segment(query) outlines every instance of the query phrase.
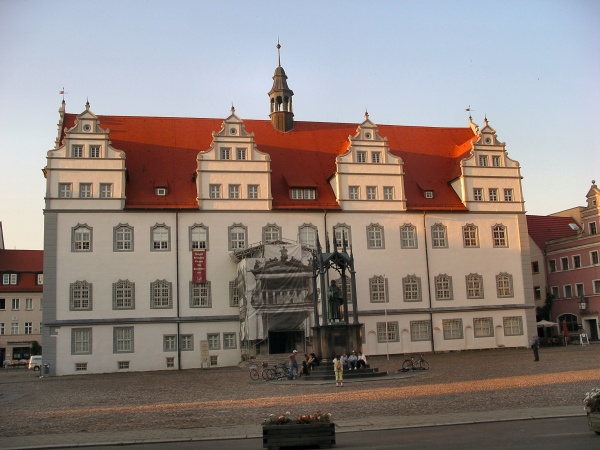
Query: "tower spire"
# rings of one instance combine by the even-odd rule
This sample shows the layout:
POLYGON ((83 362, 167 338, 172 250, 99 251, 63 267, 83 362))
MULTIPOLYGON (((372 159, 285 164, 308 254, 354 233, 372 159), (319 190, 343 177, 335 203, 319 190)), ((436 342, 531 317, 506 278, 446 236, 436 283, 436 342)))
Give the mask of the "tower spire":
POLYGON ((273 78, 273 84, 272 88, 268 94, 270 99, 270 117, 273 127, 282 132, 287 132, 292 130, 294 126, 292 102, 293 91, 287 86, 287 77, 284 70, 281 66, 280 55, 280 50, 281 46, 278 38, 276 47, 278 52, 278 66, 275 70, 273 78))

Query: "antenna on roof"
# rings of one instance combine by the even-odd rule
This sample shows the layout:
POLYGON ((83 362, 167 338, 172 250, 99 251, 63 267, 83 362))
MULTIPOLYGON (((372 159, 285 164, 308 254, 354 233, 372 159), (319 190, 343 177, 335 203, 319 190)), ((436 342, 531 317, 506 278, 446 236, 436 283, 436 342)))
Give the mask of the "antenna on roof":
POLYGON ((59 91, 59 95, 62 95, 62 100, 64 103, 65 99, 65 94, 68 94, 68 92, 66 92, 64 87, 63 86, 62 90, 59 91))
POLYGON ((472 119, 471 114, 472 109, 471 108, 469 104, 467 108, 466 109, 466 110, 469 114, 469 119, 472 119))

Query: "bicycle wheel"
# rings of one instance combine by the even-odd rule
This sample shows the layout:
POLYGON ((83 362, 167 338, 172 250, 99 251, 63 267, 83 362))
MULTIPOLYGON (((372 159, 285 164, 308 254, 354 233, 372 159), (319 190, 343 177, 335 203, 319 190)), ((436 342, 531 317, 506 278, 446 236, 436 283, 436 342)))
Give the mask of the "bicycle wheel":
POLYGON ((410 360, 405 360, 402 365, 401 371, 407 371, 411 370, 412 366, 412 361, 410 360))
POLYGON ((251 369, 250 370, 250 375, 251 379, 255 381, 259 379, 259 374, 257 370, 253 368, 251 369))
POLYGON ((428 370, 429 368, 429 363, 427 361, 423 360, 421 360, 420 363, 420 368, 424 370, 428 370))
POLYGON ((268 381, 270 377, 270 373, 272 369, 268 368, 264 368, 262 371, 262 377, 263 379, 268 381))
POLYGON ((264 376, 266 381, 271 381, 275 379, 276 375, 275 369, 271 368, 267 369, 265 369, 265 371, 264 376))

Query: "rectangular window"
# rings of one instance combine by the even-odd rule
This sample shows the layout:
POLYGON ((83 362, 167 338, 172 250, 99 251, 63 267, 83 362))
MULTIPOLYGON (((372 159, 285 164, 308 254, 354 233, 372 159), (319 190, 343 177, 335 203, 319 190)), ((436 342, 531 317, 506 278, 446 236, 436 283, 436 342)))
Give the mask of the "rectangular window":
POLYGON ((394 198, 394 191, 393 187, 388 186, 384 186, 383 189, 383 194, 384 200, 393 200, 394 198))
POLYGON ((600 294, 600 280, 593 280, 594 292, 594 294, 600 294))
POLYGON ((562 257, 561 260, 561 270, 565 271, 569 269, 569 266, 568 257, 562 257))
POLYGON ((32 322, 25 322, 24 327, 24 334, 32 334, 33 331, 32 322))
POLYGON ((366 152, 362 151, 358 151, 357 154, 357 162, 360 163, 365 163, 366 161, 366 152))
POLYGON ((237 348, 237 344, 236 333, 223 333, 223 348, 226 349, 235 349, 237 348))
POLYGON ((259 197, 259 189, 258 185, 248 185, 248 198, 251 199, 258 199, 259 197))
POLYGON ((387 289, 387 279, 381 276, 377 276, 369 279, 370 285, 370 301, 373 303, 379 303, 388 302, 387 289))
POLYGON ((436 300, 453 300, 452 277, 444 274, 434 277, 435 285, 435 290, 436 300))
POLYGON ((550 260, 548 261, 549 267, 549 271, 552 273, 556 272, 557 268, 556 267, 556 261, 554 260, 550 260))
POLYGON ((489 201, 496 202, 498 201, 498 189, 494 188, 490 188, 488 191, 489 197, 489 201))
POLYGON ((466 277, 467 298, 483 298, 483 278, 481 275, 471 274, 466 277))
POLYGON ((192 351, 194 350, 193 341, 193 335, 191 334, 184 334, 186 335, 181 335, 181 350, 184 351, 192 351))
POLYGON ((507 202, 512 202, 513 200, 513 189, 504 189, 504 201, 507 202))
POLYGON ((221 186, 217 184, 211 184, 209 187, 209 195, 211 199, 220 199, 221 197, 221 186))
POLYGON ((100 146, 90 146, 90 158, 99 158, 100 156, 100 146))
POLYGON ((485 155, 480 155, 478 159, 479 161, 479 166, 488 166, 488 157, 485 155))
POLYGON ((5 333, 5 325, 2 321, 2 323, 0 323, 0 335, 4 335, 5 333))
POLYGON ((11 333, 12 335, 16 335, 19 334, 19 326, 18 322, 15 322, 11 323, 11 333))
POLYGON ((208 333, 207 336, 209 350, 219 350, 220 348, 220 333, 208 333))
POLYGON ((156 280, 150 284, 150 307, 154 309, 155 308, 172 308, 172 283, 165 280, 156 280))
POLYGON ((429 341, 431 336, 431 327, 429 321, 411 321, 410 324, 411 342, 421 341, 429 341))
POLYGON ((474 336, 475 338, 486 337, 494 337, 493 321, 493 317, 487 317, 485 318, 473 318, 473 324, 474 336))
POLYGON ((492 228, 493 247, 507 247, 507 237, 506 228, 502 225, 497 225, 492 228))
POLYGON ((20 299, 18 298, 13 298, 12 301, 12 310, 15 311, 20 309, 20 299))
POLYGON ((493 167, 500 167, 500 163, 501 161, 500 156, 492 156, 492 163, 493 167))
POLYGON ((398 322, 377 322, 377 337, 379 343, 392 342, 399 342, 399 329, 398 322))
POLYGON ((237 284, 238 283, 234 280, 229 282, 229 305, 232 307, 238 307, 239 305, 239 292, 237 284))
POLYGON ((134 351, 134 327, 113 327, 113 353, 130 353, 134 351))
POLYGON ((127 280, 120 280, 112 285, 113 289, 113 310, 124 309, 134 309, 134 302, 135 284, 127 280))
POLYGON ((236 150, 237 156, 237 160, 246 160, 246 149, 244 148, 237 148, 236 150))
POLYGON ((59 198, 71 198, 72 196, 72 187, 71 183, 59 183, 59 198))
POLYGON ((367 186, 366 190, 366 194, 367 200, 376 200, 377 198, 377 188, 373 186, 367 186))
POLYGON ((100 198, 112 198, 112 184, 108 183, 101 183, 100 186, 100 198))
POLYGON ((464 247, 471 248, 478 247, 478 238, 477 227, 474 225, 470 224, 463 227, 463 237, 464 247))
POLYGON ((523 322, 522 317, 518 316, 513 317, 504 317, 503 320, 504 336, 511 336, 522 335, 524 334, 523 329, 523 322))
POLYGON ((447 248, 446 233, 446 229, 442 224, 437 224, 432 227, 432 238, 433 242, 432 244, 433 248, 447 248))
POLYGON ((541 290, 540 286, 534 286, 534 299, 537 300, 541 300, 541 290))
POLYGON ((316 189, 312 188, 294 188, 290 190, 290 195, 291 199, 298 200, 304 199, 305 200, 316 200, 316 189))
POLYGON ((81 145, 73 145, 72 148, 71 157, 76 158, 82 158, 83 156, 83 146, 81 145))
POLYGON ((424 193, 424 197, 428 199, 430 199, 434 198, 434 191, 430 190, 425 190, 424 193))
POLYGON ((564 285, 564 298, 572 298, 572 286, 570 285, 564 285))
POLYGON ((532 267, 532 273, 534 274, 538 274, 539 272, 539 265, 538 261, 534 261, 531 263, 532 267))
POLYGON ((210 282, 202 283, 194 283, 190 282, 190 307, 195 308, 209 308, 212 306, 211 297, 211 293, 210 282))
POLYGON ((383 227, 375 225, 367 227, 367 248, 372 249, 384 249, 384 231, 383 227))
POLYGON ((408 302, 417 301, 421 301, 420 284, 420 279, 415 276, 408 276, 402 279, 403 291, 403 301, 408 302))
POLYGON ((585 295, 584 290, 584 285, 580 283, 576 283, 575 286, 576 296, 578 297, 582 297, 585 295))
POLYGON ((229 250, 233 250, 244 249, 246 246, 246 228, 239 226, 235 226, 230 229, 230 246, 229 250))
POLYGON ((126 226, 118 226, 114 231, 114 251, 133 251, 133 228, 126 226))
POLYGON ((6 299, 2 298, 0 298, 0 311, 2 310, 6 310, 6 299))
POLYGON ((118 370, 128 370, 130 367, 130 362, 128 361, 119 361, 118 364, 118 370))
POLYGON ((505 273, 501 273, 496 276, 497 292, 497 296, 500 298, 506 298, 514 296, 513 292, 513 288, 512 275, 505 273))
POLYGON ((210 366, 218 366, 218 355, 210 355, 210 366))
POLYGON ((371 153, 372 159, 372 163, 377 163, 375 164, 381 163, 381 153, 379 152, 373 152, 371 153))
POLYGON ((483 201, 483 189, 481 188, 474 188, 473 191, 474 201, 483 201))
POLYGON ((175 364, 175 362, 174 364, 175 358, 173 357, 167 357, 166 360, 166 367, 169 368, 174 368, 175 364))
POLYGON ((85 281, 79 281, 70 284, 70 310, 92 310, 92 284, 85 281))
POLYGON ((590 253, 590 257, 591 263, 592 265, 596 265, 599 264, 600 261, 599 256, 599 252, 597 251, 593 251, 591 252, 590 253))
POLYGON ((177 336, 175 335, 164 335, 163 338, 163 351, 166 352, 176 351, 177 349, 177 336))
POLYGON ((554 299, 559 299, 560 297, 560 291, 558 286, 552 286, 551 289, 552 294, 554 299))
POLYGON ((221 148, 220 151, 220 159, 223 160, 229 160, 230 158, 230 148, 221 148))
POLYGON ((358 200, 359 198, 359 187, 357 186, 349 186, 349 199, 352 200, 358 200))
POLYGON ((463 339, 463 330, 462 319, 442 319, 443 331, 444 340, 463 339))
POLYGON ((72 328, 71 331, 71 354, 75 355, 78 354, 92 354, 92 328, 72 328))
POLYGON ((401 248, 417 248, 416 233, 416 228, 411 225, 403 225, 400 230, 401 236, 401 248))
POLYGON ((33 310, 33 299, 31 298, 26 298, 25 301, 25 309, 28 310, 33 310))
POLYGON ((589 225, 589 234, 591 235, 595 235, 597 234, 597 230, 596 223, 594 222, 590 222, 589 225))
POLYGON ((151 229, 151 238, 152 242, 151 251, 169 251, 170 247, 170 228, 166 226, 156 226, 151 229))
POLYGON ((90 183, 80 183, 79 188, 79 193, 80 198, 91 198, 92 196, 92 184, 90 183))
POLYGON ((191 249, 205 249, 209 247, 207 247, 208 233, 208 229, 203 226, 195 226, 191 228, 190 233, 191 249))
POLYGON ((580 268, 581 268, 581 257, 578 255, 574 255, 573 258, 573 266, 575 269, 580 268))
POLYGON ((229 185, 229 198, 232 199, 239 199, 240 197, 240 186, 238 185, 229 185))
POLYGON ((87 363, 76 363, 75 366, 75 372, 86 372, 87 370, 87 363))

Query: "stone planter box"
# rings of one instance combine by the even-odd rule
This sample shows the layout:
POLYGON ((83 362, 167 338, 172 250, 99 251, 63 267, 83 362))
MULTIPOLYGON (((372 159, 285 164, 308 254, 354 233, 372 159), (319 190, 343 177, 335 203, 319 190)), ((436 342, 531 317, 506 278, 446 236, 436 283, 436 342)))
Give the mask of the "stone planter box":
POLYGON ((600 413, 587 413, 588 423, 590 431, 594 431, 597 435, 600 435, 600 413))
POLYGON ((267 425, 263 426, 263 448, 274 450, 285 447, 316 446, 320 448, 331 448, 335 443, 335 423, 316 423, 314 424, 297 424, 275 425, 267 425))

